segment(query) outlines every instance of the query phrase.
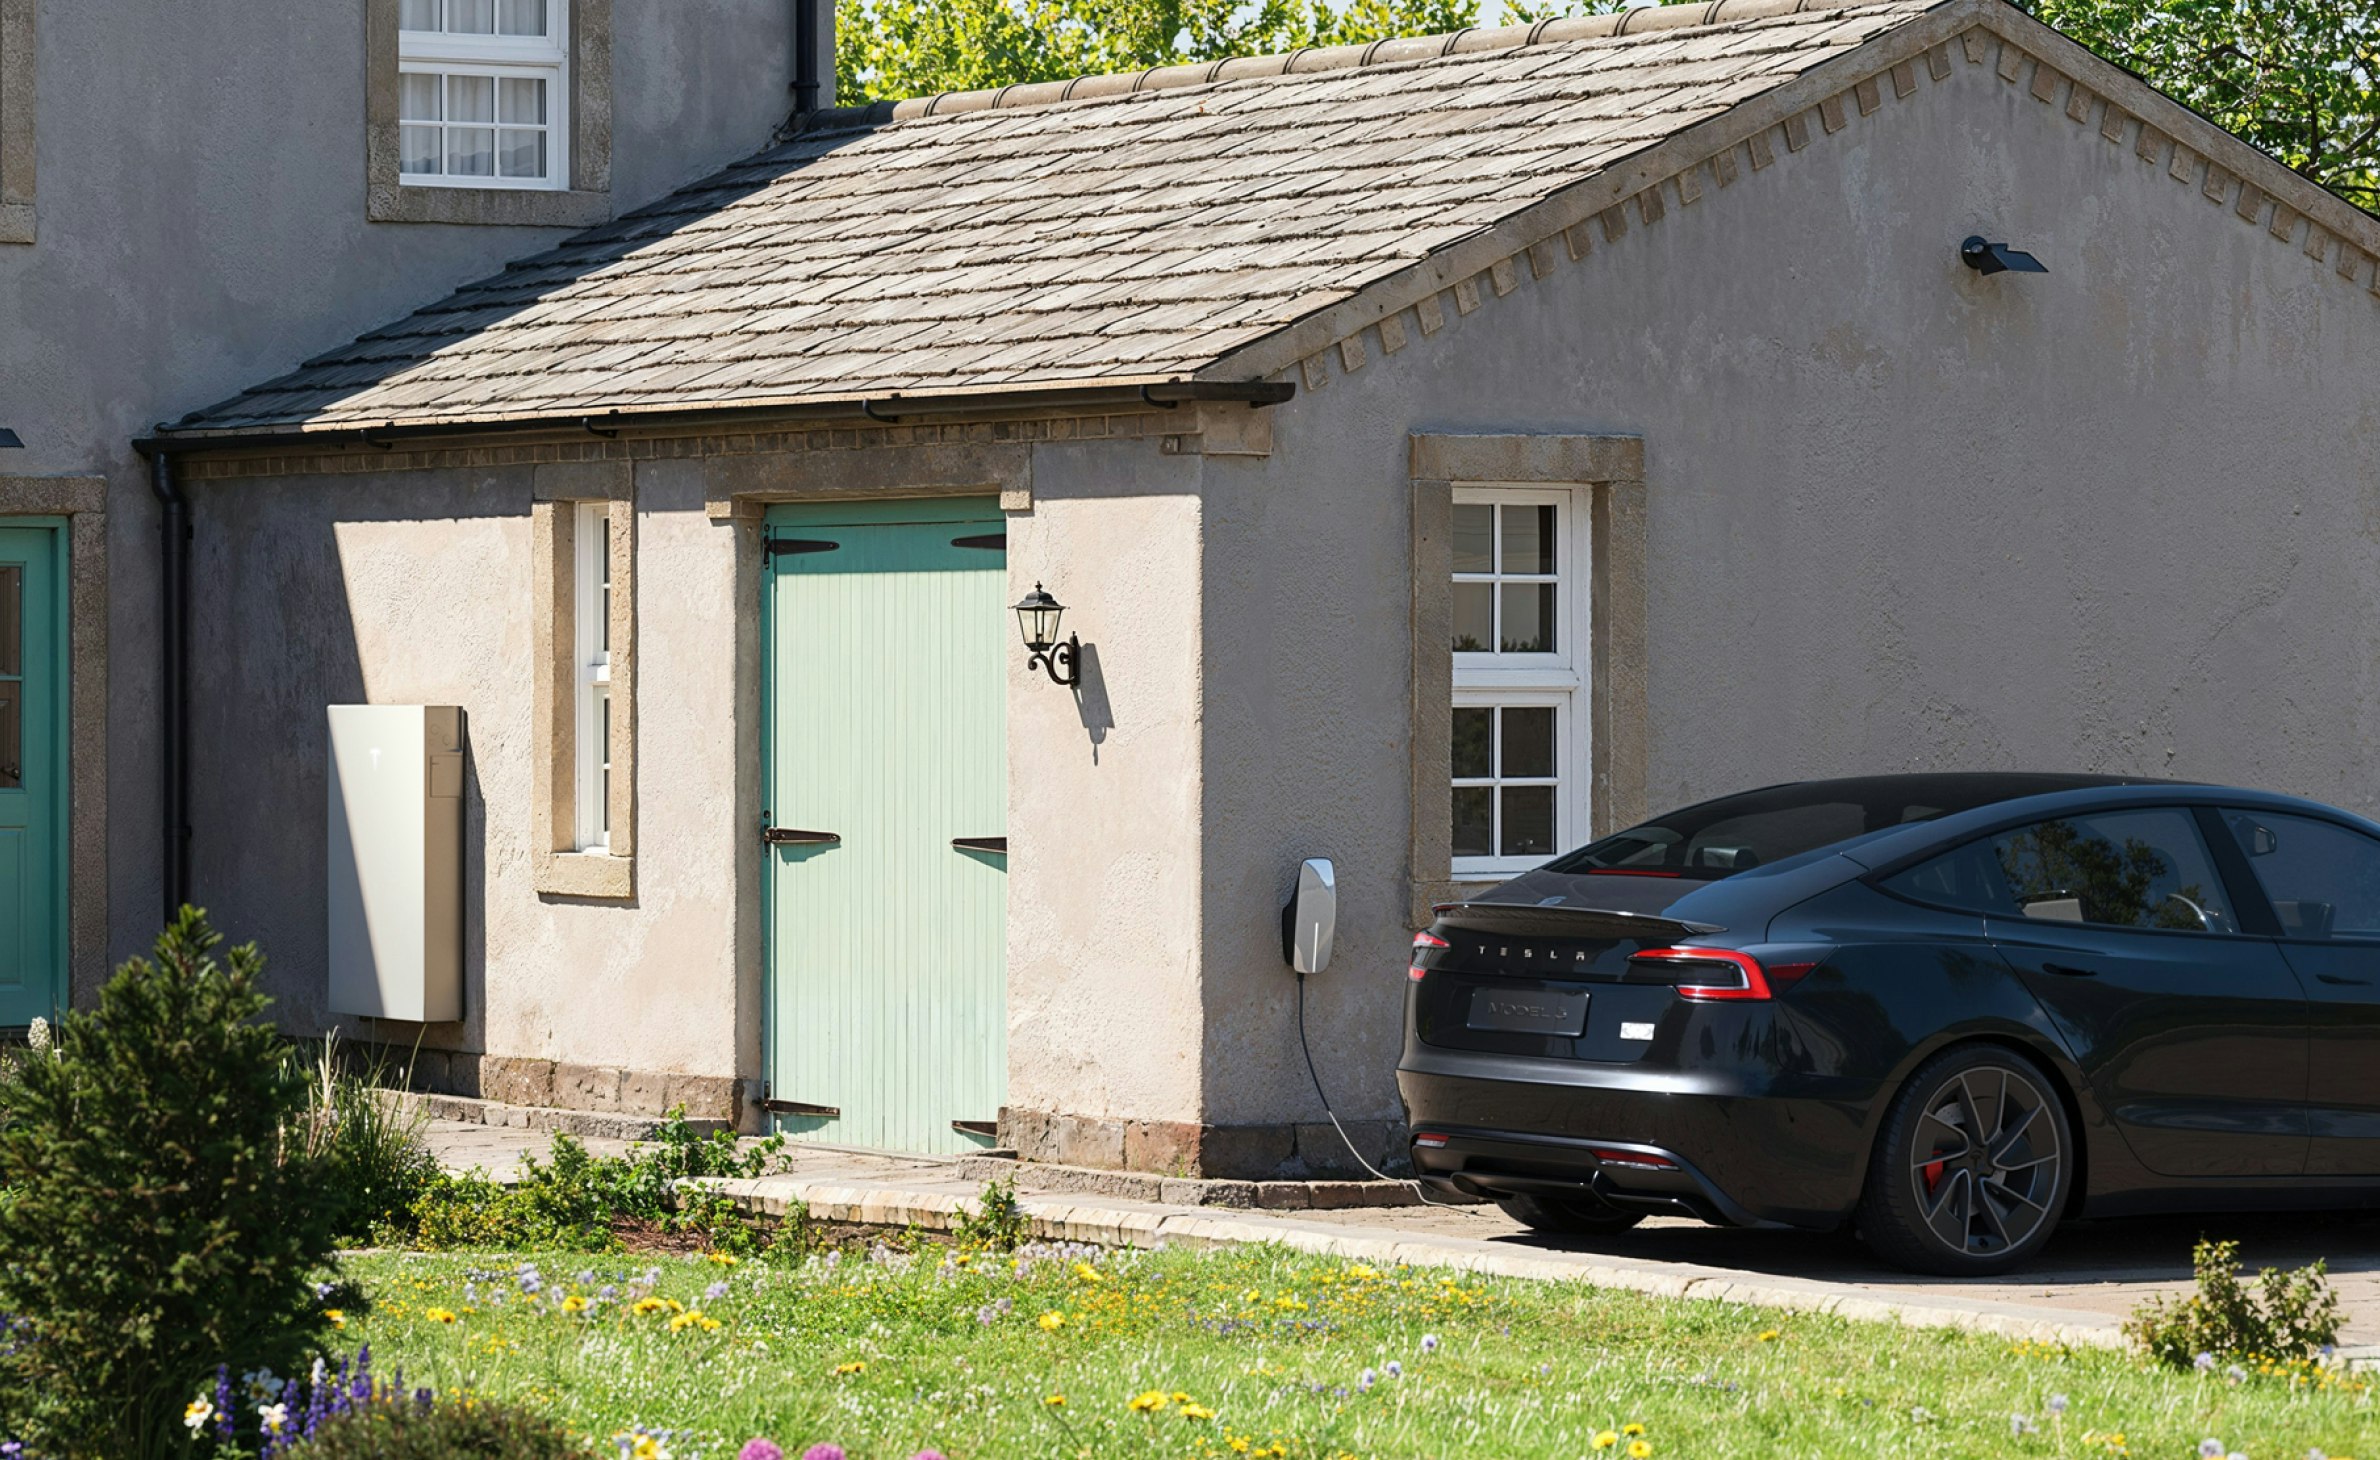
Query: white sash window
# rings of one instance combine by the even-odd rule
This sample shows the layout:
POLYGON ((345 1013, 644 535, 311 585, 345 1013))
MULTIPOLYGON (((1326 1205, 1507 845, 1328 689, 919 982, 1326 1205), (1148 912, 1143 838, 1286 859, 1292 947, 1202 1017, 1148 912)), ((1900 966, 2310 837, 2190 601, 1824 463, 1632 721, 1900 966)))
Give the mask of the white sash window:
POLYGON ((566 105, 568 74, 566 23, 568 0, 401 0, 399 11, 399 177, 406 185, 561 190, 568 180, 566 105))
POLYGON ((595 502, 579 504, 575 533, 575 660, 578 670, 576 746, 577 754, 577 848, 582 851, 609 850, 612 754, 611 665, 612 575, 610 504, 595 502))

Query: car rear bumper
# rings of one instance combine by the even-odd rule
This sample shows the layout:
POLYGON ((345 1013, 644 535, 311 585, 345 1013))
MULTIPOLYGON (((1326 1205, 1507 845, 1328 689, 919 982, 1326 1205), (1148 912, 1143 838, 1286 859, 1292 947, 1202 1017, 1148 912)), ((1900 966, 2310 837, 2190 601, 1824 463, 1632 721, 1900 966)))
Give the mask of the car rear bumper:
POLYGON ((1476 1196, 1585 1189, 1622 1208, 1695 1216, 1719 1224, 1828 1230, 1840 1225, 1857 1203, 1865 1158, 1865 1102, 1817 1098, 1642 1071, 1424 1049, 1408 1051, 1397 1075, 1411 1133, 1444 1140, 1410 1150, 1417 1176, 1427 1184, 1476 1196), (1597 1151, 1658 1157, 1651 1163, 1597 1157, 1597 1151))

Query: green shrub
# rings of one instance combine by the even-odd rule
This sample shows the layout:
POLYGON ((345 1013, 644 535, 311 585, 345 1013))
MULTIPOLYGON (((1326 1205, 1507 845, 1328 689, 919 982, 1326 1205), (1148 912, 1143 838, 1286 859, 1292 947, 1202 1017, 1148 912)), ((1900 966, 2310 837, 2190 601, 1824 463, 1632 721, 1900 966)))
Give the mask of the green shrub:
POLYGON ((313 1165, 281 1137, 305 1106, 306 1088, 275 1031, 260 1020, 268 1001, 256 986, 263 959, 252 944, 215 960, 218 939, 198 910, 186 909, 157 941, 154 958, 127 962, 101 991, 96 1010, 67 1015, 56 1034, 57 1058, 28 1060, 18 1069, 0 1142, 0 1185, 15 1193, 0 1235, 0 1308, 30 1327, 31 1337, 0 1354, 0 1434, 33 1442, 42 1454, 117 1460, 181 1453, 181 1408, 217 1369, 298 1368, 322 1319, 309 1282, 331 1253, 331 1224, 313 1165))
POLYGON ((2320 1260, 2296 1272, 2262 1269, 2253 1290, 2241 1281, 2236 1242, 2201 1241, 2193 1247, 2196 1290, 2184 1299, 2152 1299, 2136 1309, 2124 1332, 2154 1358, 2177 1367, 2189 1367, 2205 1354, 2219 1360, 2254 1356, 2281 1360, 2311 1358, 2335 1343, 2341 1326, 2337 1297, 2328 1284, 2326 1263, 2320 1260))
POLYGON ((403 1226, 414 1203, 437 1177, 439 1166, 421 1137, 427 1116, 406 1108, 382 1080, 386 1070, 377 1062, 361 1072, 341 1066, 335 1032, 324 1039, 309 1079, 309 1103, 296 1128, 307 1153, 321 1172, 323 1198, 335 1205, 337 1237, 344 1243, 361 1243, 403 1226))
POLYGON ((1028 1218, 1021 1208, 1012 1178, 985 1183, 975 1210, 960 1212, 953 1233, 962 1246, 995 1251, 1012 1251, 1030 1236, 1028 1218))
POLYGON ((468 1399, 425 1407, 409 1399, 397 1398, 364 1404, 323 1421, 312 1437, 290 1447, 284 1454, 309 1460, 584 1460, 591 1452, 558 1423, 534 1412, 504 1404, 468 1399))
POLYGON ((411 1204, 409 1238, 429 1249, 502 1248, 598 1252, 617 1249, 620 1225, 643 1225, 663 1234, 692 1236, 715 1249, 743 1256, 782 1250, 781 1231, 718 1193, 677 1186, 688 1178, 751 1177, 762 1174, 784 1142, 775 1136, 748 1152, 726 1133, 698 1137, 679 1112, 674 1112, 653 1140, 626 1157, 596 1157, 567 1133, 553 1136, 545 1162, 526 1157, 518 1180, 508 1188, 477 1174, 434 1177, 411 1204))

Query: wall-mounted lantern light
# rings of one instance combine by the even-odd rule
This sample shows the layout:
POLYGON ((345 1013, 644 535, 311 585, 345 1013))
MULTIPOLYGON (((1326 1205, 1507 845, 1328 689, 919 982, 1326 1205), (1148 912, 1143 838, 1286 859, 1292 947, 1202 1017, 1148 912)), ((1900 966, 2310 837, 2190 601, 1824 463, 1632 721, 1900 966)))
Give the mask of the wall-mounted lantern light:
POLYGON ((2011 247, 2006 244, 1988 242, 1981 234, 1964 239, 1960 248, 1960 259, 1970 268, 1985 276, 2009 271, 2047 274, 2048 270, 2034 255, 2011 247))
POLYGON ((0 449, 21 448, 23 444, 17 433, 10 429, 0 426, 0 449))
POLYGON ((1029 652, 1028 669, 1043 668, 1055 684, 1063 686, 1078 684, 1080 646, 1077 636, 1070 634, 1062 643, 1055 638, 1065 608, 1037 581, 1034 591, 1014 606, 1021 634, 1029 652))

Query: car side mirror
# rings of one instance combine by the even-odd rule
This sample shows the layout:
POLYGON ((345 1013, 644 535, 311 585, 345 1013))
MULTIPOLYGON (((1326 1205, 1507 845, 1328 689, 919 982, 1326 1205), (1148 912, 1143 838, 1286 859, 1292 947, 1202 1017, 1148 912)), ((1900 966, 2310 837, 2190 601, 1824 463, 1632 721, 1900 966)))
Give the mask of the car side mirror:
POLYGON ((1325 970, 1333 949, 1336 915, 1335 869, 1330 859, 1310 857, 1301 863, 1295 888, 1282 913, 1283 958, 1300 977, 1325 970))

